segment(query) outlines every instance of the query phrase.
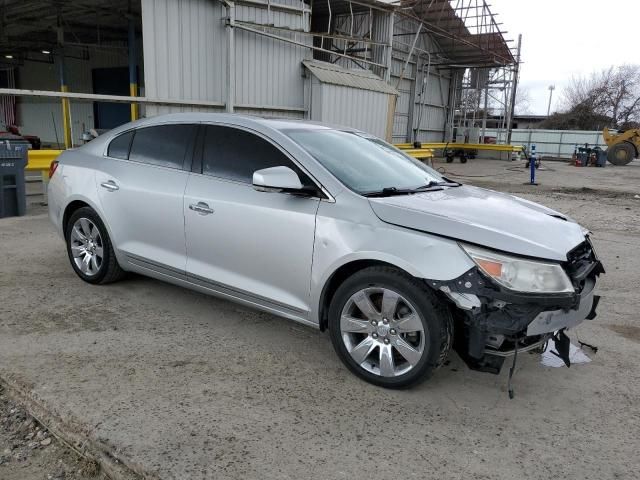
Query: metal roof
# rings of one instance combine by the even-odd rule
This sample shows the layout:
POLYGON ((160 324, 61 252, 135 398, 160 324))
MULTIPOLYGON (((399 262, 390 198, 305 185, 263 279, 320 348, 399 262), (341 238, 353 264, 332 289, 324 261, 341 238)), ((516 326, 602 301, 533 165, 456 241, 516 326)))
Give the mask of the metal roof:
POLYGON ((370 71, 357 69, 347 69, 334 64, 318 61, 305 60, 303 63, 309 70, 320 82, 324 83, 374 91, 388 94, 399 95, 398 91, 379 77, 370 71))
POLYGON ((42 49, 52 51, 58 47, 57 24, 62 21, 65 44, 92 44, 101 45, 107 42, 127 41, 128 19, 133 17, 137 33, 141 33, 141 2, 126 0, 79 0, 69 1, 35 0, 2 0, 0 4, 0 52, 3 63, 13 63, 4 61, 4 54, 14 55, 17 62, 19 56, 34 52, 38 54, 37 60, 43 60, 40 55, 42 49))
POLYGON ((462 66, 503 66, 515 64, 516 60, 486 1, 468 0, 432 0, 425 2, 418 0, 399 0, 399 4, 405 14, 410 14, 416 20, 423 22, 426 31, 436 38, 443 54, 450 59, 449 64, 458 64, 462 66))

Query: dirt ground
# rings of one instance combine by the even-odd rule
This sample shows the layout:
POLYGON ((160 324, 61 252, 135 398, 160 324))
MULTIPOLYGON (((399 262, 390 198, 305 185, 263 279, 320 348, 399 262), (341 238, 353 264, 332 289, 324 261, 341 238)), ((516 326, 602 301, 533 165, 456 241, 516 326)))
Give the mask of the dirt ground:
POLYGON ((33 479, 62 480, 101 479, 105 478, 99 471, 98 465, 94 462, 87 461, 62 443, 55 437, 41 424, 27 413, 22 405, 7 396, 4 390, 0 385, 0 472, 2 480, 29 480, 33 479))
MULTIPOLYGON (((516 397, 510 401, 506 392, 507 368, 498 376, 469 371, 456 355, 429 381, 409 391, 389 391, 366 384, 349 373, 335 357, 327 334, 225 301, 138 276, 107 286, 90 286, 77 278, 69 265, 62 241, 53 234, 43 208, 34 203, 27 217, 0 220, 0 378, 11 388, 20 388, 63 423, 67 431, 84 436, 87 449, 101 452, 140 475, 169 479, 428 478, 449 479, 637 479, 640 468, 640 336, 638 283, 640 267, 640 163, 623 168, 581 169, 562 164, 548 164, 539 173, 540 187, 521 185, 529 179, 521 163, 476 160, 466 164, 436 164, 463 181, 514 193, 567 213, 593 231, 594 242, 608 272, 597 285, 601 300, 598 317, 573 331, 571 337, 598 346, 597 354, 585 349, 593 362, 568 368, 543 367, 536 353, 521 356, 514 381, 516 397)), ((28 469, 11 455, 0 467, 0 479, 42 479, 54 474, 59 454, 46 457, 49 448, 38 448, 28 469)), ((0 454, 9 444, 14 427, 0 429, 0 454)), ((0 402, 3 423, 8 406, 0 402)))

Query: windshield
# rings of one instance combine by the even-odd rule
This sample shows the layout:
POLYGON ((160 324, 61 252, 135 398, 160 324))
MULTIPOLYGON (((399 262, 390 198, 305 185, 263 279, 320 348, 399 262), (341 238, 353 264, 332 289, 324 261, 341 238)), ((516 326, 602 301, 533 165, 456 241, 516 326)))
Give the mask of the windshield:
POLYGON ((290 129, 283 132, 301 146, 345 185, 356 193, 365 194, 391 188, 401 190, 418 188, 431 183, 443 181, 443 177, 434 170, 383 141, 377 138, 360 133, 326 129, 290 129))

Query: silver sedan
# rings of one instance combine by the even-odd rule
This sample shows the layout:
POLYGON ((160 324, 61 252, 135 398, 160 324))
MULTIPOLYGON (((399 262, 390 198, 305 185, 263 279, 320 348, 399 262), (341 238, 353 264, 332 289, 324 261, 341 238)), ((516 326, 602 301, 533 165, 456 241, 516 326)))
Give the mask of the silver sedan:
POLYGON ((361 132, 310 123, 219 114, 174 114, 146 119, 119 127, 79 148, 64 152, 53 167, 49 190, 49 214, 55 228, 65 240, 71 265, 81 280, 99 285, 121 279, 128 272, 135 272, 258 308, 329 332, 337 354, 352 372, 372 383, 386 387, 404 387, 429 377, 454 347, 470 367, 498 373, 504 358, 521 350, 537 348, 552 338, 561 352, 567 346, 564 331, 595 315, 595 280, 603 271, 584 229, 563 214, 512 196, 464 185, 447 178, 381 140, 361 132))

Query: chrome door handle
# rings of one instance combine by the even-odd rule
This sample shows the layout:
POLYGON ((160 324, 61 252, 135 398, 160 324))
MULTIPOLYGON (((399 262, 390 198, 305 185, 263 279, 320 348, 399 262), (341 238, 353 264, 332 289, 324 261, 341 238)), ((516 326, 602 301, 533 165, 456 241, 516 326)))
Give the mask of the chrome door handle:
POLYGON ((199 202, 196 204, 191 204, 189 205, 189 209, 198 213, 202 215, 208 215, 214 213, 213 209, 209 207, 209 205, 203 202, 199 202))
POLYGON ((101 183, 101 186, 109 191, 115 191, 119 190, 119 186, 112 180, 109 180, 109 181, 101 183))

